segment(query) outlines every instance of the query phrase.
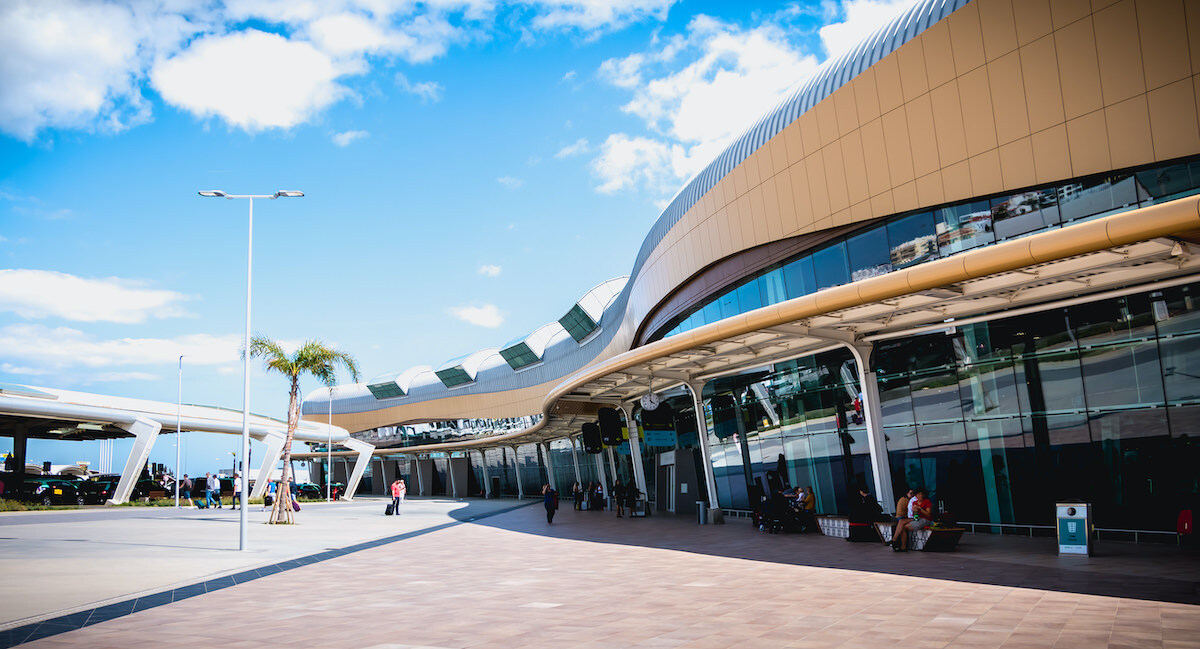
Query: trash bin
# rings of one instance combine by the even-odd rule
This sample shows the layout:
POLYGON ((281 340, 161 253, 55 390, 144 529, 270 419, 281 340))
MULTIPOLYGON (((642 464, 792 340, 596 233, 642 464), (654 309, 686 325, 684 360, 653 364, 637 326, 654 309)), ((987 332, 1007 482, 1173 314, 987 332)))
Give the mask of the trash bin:
POLYGON ((1081 554, 1091 556, 1093 549, 1092 518, 1091 503, 1056 503, 1056 524, 1059 554, 1081 554))
POLYGON ((698 517, 698 524, 703 525, 708 524, 708 515, 707 506, 704 501, 696 501, 696 509, 698 517))

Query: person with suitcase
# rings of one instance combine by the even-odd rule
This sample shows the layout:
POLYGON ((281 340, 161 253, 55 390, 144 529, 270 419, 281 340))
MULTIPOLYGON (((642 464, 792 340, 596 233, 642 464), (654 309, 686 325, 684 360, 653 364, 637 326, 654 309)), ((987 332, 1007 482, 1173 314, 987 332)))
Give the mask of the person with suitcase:
POLYGON ((386 516, 387 515, 399 514, 399 508, 403 498, 404 486, 402 480, 396 479, 391 485, 392 502, 385 511, 386 516))

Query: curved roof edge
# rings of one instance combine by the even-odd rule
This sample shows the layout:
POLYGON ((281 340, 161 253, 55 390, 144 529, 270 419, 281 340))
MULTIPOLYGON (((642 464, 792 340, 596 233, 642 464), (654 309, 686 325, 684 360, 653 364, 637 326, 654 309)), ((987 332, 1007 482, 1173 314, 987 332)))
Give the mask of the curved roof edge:
POLYGON ((636 276, 650 255, 674 224, 710 190, 738 165, 802 115, 867 69, 948 15, 968 4, 973 0, 921 0, 857 45, 838 57, 826 60, 808 79, 798 83, 777 106, 768 112, 732 143, 706 167, 682 187, 652 227, 640 249, 631 274, 636 276))

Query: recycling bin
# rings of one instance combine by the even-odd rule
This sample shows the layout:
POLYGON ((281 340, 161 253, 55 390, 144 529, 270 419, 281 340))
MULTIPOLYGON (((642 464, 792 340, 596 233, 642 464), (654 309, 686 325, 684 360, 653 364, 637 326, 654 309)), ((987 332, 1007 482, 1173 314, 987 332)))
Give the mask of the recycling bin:
POLYGON ((1088 503, 1056 503, 1056 524, 1059 555, 1091 555, 1093 551, 1092 505, 1088 503))

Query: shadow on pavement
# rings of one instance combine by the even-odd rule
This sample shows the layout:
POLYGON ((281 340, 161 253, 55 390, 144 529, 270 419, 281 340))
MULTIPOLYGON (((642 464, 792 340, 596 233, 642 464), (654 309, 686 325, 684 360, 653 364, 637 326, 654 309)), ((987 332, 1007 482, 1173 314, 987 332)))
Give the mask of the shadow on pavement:
POLYGON ((519 532, 557 538, 655 548, 792 565, 851 570, 940 579, 972 583, 1200 605, 1200 559, 1173 546, 1106 542, 1098 543, 1096 557, 1057 557, 1054 539, 1017 537, 986 534, 967 534, 956 551, 943 553, 923 552, 896 553, 881 543, 854 543, 817 534, 769 534, 758 531, 747 519, 729 519, 725 525, 698 525, 694 517, 661 514, 647 518, 617 518, 613 512, 575 511, 568 506, 559 510, 552 525, 547 525, 540 501, 537 506, 505 516, 489 517, 478 524, 519 532))

